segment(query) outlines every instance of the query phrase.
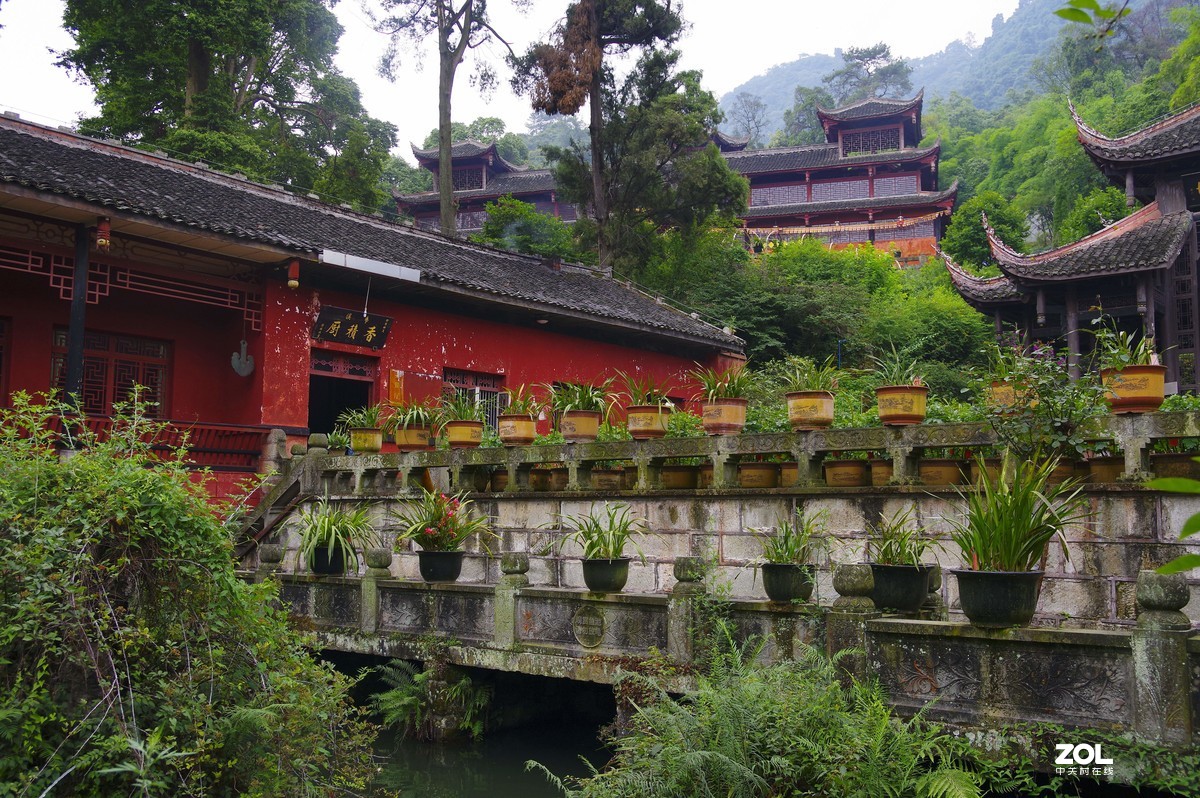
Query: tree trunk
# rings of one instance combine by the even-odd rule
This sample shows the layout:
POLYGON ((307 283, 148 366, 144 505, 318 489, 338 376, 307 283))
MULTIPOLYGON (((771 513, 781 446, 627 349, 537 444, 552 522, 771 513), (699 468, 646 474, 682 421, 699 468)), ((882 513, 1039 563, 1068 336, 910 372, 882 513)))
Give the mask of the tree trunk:
POLYGON ((211 58, 201 42, 191 38, 188 42, 187 69, 185 92, 184 117, 188 118, 193 115, 195 98, 207 89, 211 70, 211 58))
POLYGON ((474 0, 464 0, 460 9, 454 10, 453 0, 437 0, 439 43, 439 172, 438 179, 441 231, 448 236, 456 236, 456 223, 457 205, 453 195, 451 104, 453 84, 457 68, 463 59, 475 24, 473 9, 474 0), (456 30, 460 34, 457 43, 451 43, 451 37, 456 30))
MULTIPOLYGON (((602 143, 603 118, 602 99, 602 65, 598 64, 593 72, 589 94, 590 118, 589 128, 591 151, 592 200, 594 218, 597 228, 598 265, 602 272, 612 274, 611 247, 609 239, 608 208, 603 176, 604 169, 602 143)), ((593 41, 603 57, 603 50, 600 34, 598 3, 594 2, 589 5, 589 25, 593 41)))

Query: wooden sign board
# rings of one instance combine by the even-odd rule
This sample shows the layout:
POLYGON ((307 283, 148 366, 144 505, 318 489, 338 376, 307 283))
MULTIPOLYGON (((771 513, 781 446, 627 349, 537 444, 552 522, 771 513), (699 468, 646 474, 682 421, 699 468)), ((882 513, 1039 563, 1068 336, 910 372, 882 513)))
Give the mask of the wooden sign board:
POLYGON ((325 342, 334 342, 364 347, 377 351, 385 345, 392 321, 389 317, 371 314, 364 314, 360 311, 327 306, 321 308, 311 335, 313 340, 325 342))

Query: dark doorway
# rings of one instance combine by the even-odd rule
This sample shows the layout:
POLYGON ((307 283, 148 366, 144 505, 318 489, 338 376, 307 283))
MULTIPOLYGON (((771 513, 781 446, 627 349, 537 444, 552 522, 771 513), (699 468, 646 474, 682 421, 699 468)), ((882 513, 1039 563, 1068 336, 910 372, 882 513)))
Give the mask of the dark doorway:
POLYGON ((310 375, 308 428, 311 433, 328 433, 334 429, 337 417, 345 410, 369 405, 372 383, 368 381, 317 375, 310 375))

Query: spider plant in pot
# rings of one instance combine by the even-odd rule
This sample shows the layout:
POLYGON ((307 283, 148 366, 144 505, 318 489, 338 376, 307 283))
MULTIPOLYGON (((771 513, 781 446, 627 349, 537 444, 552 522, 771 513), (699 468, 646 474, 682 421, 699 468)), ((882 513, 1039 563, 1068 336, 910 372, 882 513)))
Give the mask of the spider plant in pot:
POLYGON ((1000 473, 992 478, 985 473, 970 492, 959 491, 966 507, 962 517, 949 517, 952 539, 961 551, 966 568, 952 571, 957 577, 962 611, 973 625, 992 628, 1027 625, 1035 613, 1050 541, 1057 540, 1065 557, 1067 552, 1063 531, 1069 525, 1079 523, 1088 518, 1087 500, 1078 481, 1070 480, 1057 484, 1050 480, 1058 461, 1052 458, 1038 463, 1023 460, 1006 453, 1000 473))
POLYGON ((697 368, 689 372, 689 377, 701 387, 696 398, 702 402, 702 413, 705 431, 710 435, 738 434, 745 425, 748 400, 746 396, 752 387, 756 377, 743 363, 721 370, 703 367, 697 364, 697 368))
POLYGON ((922 423, 926 415, 926 407, 929 390, 917 372, 915 362, 909 349, 898 350, 892 344, 889 351, 871 358, 875 366, 875 373, 879 384, 875 391, 879 417, 884 426, 904 426, 922 423))
POLYGON ((788 419, 793 431, 820 429, 830 427, 834 419, 835 390, 841 373, 835 364, 835 359, 831 356, 820 364, 809 358, 799 358, 783 379, 788 411, 788 419))
POLYGON ((822 509, 813 513, 806 513, 804 508, 800 506, 792 516, 781 518, 774 528, 751 528, 762 545, 762 561, 760 566, 765 590, 769 600, 777 602, 806 601, 811 597, 814 586, 813 574, 816 557, 829 551, 827 532, 828 509, 822 509))
POLYGON ((584 582, 589 591, 599 593, 620 592, 627 582, 630 558, 624 555, 627 544, 636 551, 641 562, 645 562, 644 554, 633 539, 633 534, 647 532, 645 520, 631 515, 629 505, 615 503, 605 505, 601 514, 594 508, 587 515, 561 516, 560 521, 565 534, 558 542, 559 548, 568 541, 575 541, 582 548, 582 570, 584 582))
POLYGON ((674 405, 667 395, 671 389, 664 383, 659 382, 648 376, 616 371, 617 379, 622 386, 615 396, 624 403, 626 411, 626 426, 632 436, 637 440, 663 438, 667 432, 670 418, 674 410, 674 405))
POLYGON ((358 568, 358 548, 366 549, 379 546, 379 538, 371 522, 369 505, 357 503, 351 508, 330 502, 327 497, 320 497, 316 502, 300 511, 298 528, 300 537, 297 564, 303 562, 311 573, 322 575, 340 575, 345 573, 348 565, 355 572, 358 568))
POLYGON ((431 397, 420 400, 406 400, 392 406, 392 411, 384 423, 383 428, 385 433, 392 436, 400 452, 429 451, 435 448, 436 436, 434 431, 438 424, 440 409, 431 397))
POLYGON ((526 446, 532 444, 537 433, 537 421, 544 407, 543 403, 532 391, 530 387, 522 384, 514 388, 504 388, 506 400, 503 413, 498 416, 497 432, 504 446, 526 446))
POLYGON ((474 394, 469 392, 457 392, 452 396, 443 398, 439 414, 440 426, 445 432, 450 448, 476 448, 481 445, 483 437, 485 410, 474 394))
POLYGON ((347 431, 340 427, 335 427, 335 429, 328 434, 328 449, 331 454, 345 455, 351 448, 351 442, 350 437, 347 431))
POLYGON ((465 545, 475 536, 482 551, 489 551, 489 540, 498 536, 490 529, 490 518, 475 511, 472 501, 460 495, 450 495, 436 491, 422 490, 422 497, 390 513, 391 519, 399 525, 396 541, 397 551, 401 551, 404 543, 412 540, 418 547, 418 565, 422 578, 427 582, 452 582, 457 580, 461 572, 465 545))
POLYGON ((917 612, 929 594, 929 581, 934 566, 922 562, 925 553, 937 545, 914 520, 914 509, 910 507, 868 524, 867 554, 874 579, 872 598, 878 608, 884 608, 905 612, 917 612))
POLYGON ((357 454, 376 454, 382 449, 383 435, 382 431, 383 411, 381 404, 371 406, 345 409, 336 419, 337 425, 348 430, 351 441, 351 447, 357 454))
POLYGON ((598 384, 565 382, 543 385, 555 414, 559 415, 558 428, 567 442, 595 442, 600 424, 607 416, 610 405, 609 393, 612 385, 612 379, 606 379, 598 384))
POLYGON ((1108 391, 1107 397, 1113 414, 1155 412, 1164 402, 1166 366, 1161 365, 1153 338, 1120 329, 1112 318, 1102 315, 1092 321, 1095 340, 1095 357, 1103 387, 1108 391))

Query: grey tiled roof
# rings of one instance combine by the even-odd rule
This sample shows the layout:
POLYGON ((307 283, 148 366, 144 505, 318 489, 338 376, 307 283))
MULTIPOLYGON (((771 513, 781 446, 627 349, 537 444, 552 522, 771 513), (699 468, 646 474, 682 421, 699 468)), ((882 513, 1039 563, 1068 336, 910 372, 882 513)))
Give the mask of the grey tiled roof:
MULTIPOLYGON (((498 197, 508 194, 518 195, 542 191, 553 191, 558 188, 552 172, 547 169, 540 169, 492 175, 486 187, 481 189, 461 190, 454 193, 459 199, 498 197)), ((403 203, 412 204, 439 201, 438 191, 431 191, 417 194, 403 195, 396 195, 396 199, 403 203)))
POLYGON ((958 188, 957 180, 948 188, 939 192, 923 192, 911 194, 869 198, 863 197, 850 199, 776 205, 758 205, 750 206, 744 216, 748 219, 776 216, 785 216, 850 209, 868 210, 929 205, 954 199, 958 188))
POLYGON ((827 167, 890 163, 918 160, 938 153, 940 149, 940 140, 929 147, 905 149, 840 158, 840 149, 837 143, 722 153, 726 160, 734 171, 746 176, 765 173, 794 171, 827 167))
POLYGON ((817 106, 817 111, 820 117, 836 121, 851 121, 901 113, 915 107, 919 107, 923 100, 923 88, 915 97, 907 99, 883 98, 868 98, 839 108, 829 109, 817 106))
POLYGON ((1155 202, 1113 225, 1072 244, 1035 255, 1021 255, 999 240, 992 229, 988 227, 989 244, 1001 270, 1020 282, 1052 282, 1067 281, 1081 277, 1137 272, 1166 268, 1176 260, 1193 228, 1192 214, 1185 210, 1162 217, 1155 202))
POLYGON ((1079 140, 1093 158, 1104 161, 1123 162, 1141 162, 1173 157, 1200 151, 1200 105, 1191 108, 1138 131, 1118 138, 1109 138, 1091 128, 1071 109, 1078 131, 1079 140))
MULTIPOLYGON (((492 167, 500 171, 521 171, 526 168, 507 161, 495 150, 495 144, 482 142, 474 140, 467 140, 451 144, 451 158, 479 157, 490 153, 493 157, 492 167)), ((429 149, 421 149, 413 145, 412 149, 414 156, 420 161, 439 161, 439 151, 436 147, 429 149)))
POLYGON ((454 286, 481 297, 491 296, 531 303, 603 324, 740 350, 741 340, 609 278, 572 270, 552 271, 538 259, 469 244, 322 204, 275 188, 263 186, 184 163, 10 119, 0 117, 0 183, 69 198, 115 212, 278 247, 309 257, 328 249, 421 270, 423 286, 454 286))
POLYGON ((989 307, 1002 304, 1010 304, 1022 302, 1025 295, 1008 276, 981 277, 971 274, 953 262, 948 255, 938 248, 937 252, 943 259, 955 288, 969 303, 978 308, 989 307))

